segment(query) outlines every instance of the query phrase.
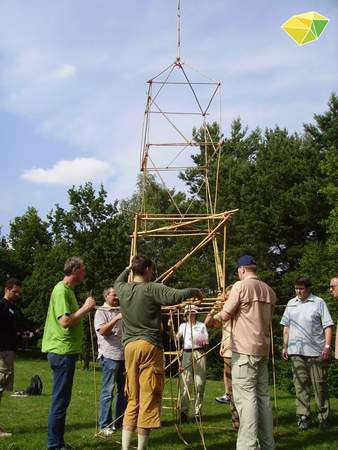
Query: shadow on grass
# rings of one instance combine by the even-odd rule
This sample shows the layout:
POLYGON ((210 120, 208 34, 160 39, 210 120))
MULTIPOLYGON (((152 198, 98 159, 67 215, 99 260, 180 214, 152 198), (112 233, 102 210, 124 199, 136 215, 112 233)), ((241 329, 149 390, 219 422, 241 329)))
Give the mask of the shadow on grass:
MULTIPOLYGON (((227 415, 226 417, 224 411, 223 413, 211 414, 207 414, 202 416, 202 424, 205 425, 209 424, 218 425, 222 428, 226 428, 231 425, 231 420, 227 415)), ((175 419, 166 419, 161 421, 161 426, 171 426, 175 423, 175 419)), ((189 421, 190 426, 193 426, 192 420, 190 416, 189 421)))
POLYGON ((277 449, 283 449, 287 450, 294 449, 305 449, 310 448, 314 449, 318 447, 319 448, 329 450, 338 450, 338 427, 332 427, 324 431, 320 431, 314 427, 309 430, 305 432, 300 433, 296 429, 281 433, 280 435, 276 437, 277 449))
MULTIPOLYGON (((45 432, 47 436, 47 417, 46 419, 46 423, 42 425, 32 426, 33 425, 27 426, 17 426, 16 429, 16 433, 20 434, 23 433, 27 433, 29 434, 34 433, 45 432)), ((93 427, 93 422, 88 422, 74 423, 68 424, 66 420, 65 434, 73 431, 84 430, 84 429, 89 430, 93 429, 93 436, 95 432, 95 431, 93 427)), ((3 448, 0 445, 0 450, 3 448)))

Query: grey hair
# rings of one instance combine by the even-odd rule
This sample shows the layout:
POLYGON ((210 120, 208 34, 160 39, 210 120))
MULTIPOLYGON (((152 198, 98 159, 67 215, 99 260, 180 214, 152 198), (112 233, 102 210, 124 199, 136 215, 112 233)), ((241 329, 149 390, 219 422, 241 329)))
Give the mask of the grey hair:
POLYGON ((73 269, 79 269, 82 265, 83 267, 84 263, 83 261, 80 257, 74 256, 67 259, 64 265, 64 271, 65 275, 69 275, 68 276, 72 274, 73 269))
POLYGON ((111 291, 115 289, 112 287, 107 287, 109 288, 105 288, 103 291, 103 296, 105 300, 107 296, 110 292, 111 291))

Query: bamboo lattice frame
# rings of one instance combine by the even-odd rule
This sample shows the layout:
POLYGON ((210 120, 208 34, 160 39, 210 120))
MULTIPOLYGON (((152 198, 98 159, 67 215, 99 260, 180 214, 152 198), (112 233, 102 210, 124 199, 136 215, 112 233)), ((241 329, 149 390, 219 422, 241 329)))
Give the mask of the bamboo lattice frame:
POLYGON ((180 0, 177 0, 177 52, 175 61, 161 71, 147 82, 148 87, 141 142, 140 161, 140 169, 143 182, 141 208, 134 218, 134 231, 131 237, 130 259, 137 254, 139 240, 145 238, 176 238, 192 236, 200 237, 200 242, 182 258, 157 277, 156 281, 165 283, 194 255, 206 245, 212 244, 215 264, 218 291, 226 288, 226 254, 227 222, 237 210, 218 212, 217 205, 219 174, 219 165, 222 141, 214 141, 207 121, 215 111, 216 102, 217 121, 221 130, 221 83, 212 80, 181 60, 181 18, 180 0), (204 210, 198 213, 189 213, 193 199, 185 211, 181 211, 174 198, 168 183, 164 179, 167 172, 180 172, 189 168, 203 175, 200 191, 204 188, 205 194, 204 210), (153 174, 165 188, 177 214, 147 214, 148 205, 145 198, 146 180, 149 173, 153 174), (192 151, 203 148, 203 162, 198 167, 186 162, 179 164, 176 162, 192 151), (175 89, 184 89, 188 97, 188 104, 181 104, 179 95, 175 94, 175 89), (211 163, 216 163, 216 177, 212 188, 209 179, 209 171, 211 163), (156 134, 156 123, 160 131, 164 122, 174 136, 156 134), (193 127, 202 130, 202 141, 197 142, 192 136, 193 127), (167 97, 163 95, 169 87, 170 91, 170 107, 161 104, 167 97), (188 117, 191 121, 189 132, 180 125, 183 119, 186 127, 188 117), (198 89, 208 89, 203 92, 200 99, 198 89), (155 160, 159 156, 160 164, 155 160), (157 120, 154 126, 154 116, 157 120), (163 162, 166 157, 169 161, 163 162), (155 225, 159 222, 160 226, 155 225))
MULTIPOLYGON (((212 121, 214 104, 217 103, 217 122, 221 131, 221 83, 204 76, 202 81, 193 79, 188 72, 191 68, 195 76, 202 74, 181 60, 180 51, 180 0, 177 0, 177 52, 175 61, 147 82, 148 86, 141 141, 140 162, 140 169, 142 177, 142 198, 140 211, 134 216, 134 228, 131 239, 130 261, 138 252, 138 244, 141 239, 146 239, 194 237, 200 241, 174 264, 157 277, 156 282, 167 283, 178 270, 207 245, 212 245, 218 291, 226 291, 226 271, 227 223, 237 210, 218 211, 217 204, 221 150, 223 141, 214 141, 207 119, 212 121), (203 175, 198 194, 204 189, 205 200, 202 211, 191 213, 193 198, 184 212, 180 209, 165 178, 170 173, 183 171, 189 169, 203 175), (176 212, 175 214, 149 213, 145 193, 147 176, 152 173, 164 187, 176 212), (192 100, 186 105, 162 105, 163 94, 168 87, 172 91, 186 89, 192 100), (195 167, 182 156, 202 148, 203 162, 195 167), (157 125, 161 131, 163 122, 171 129, 171 136, 153 133, 157 125), (209 178, 210 164, 216 165, 216 176, 212 187, 209 178), (192 136, 193 127, 202 131, 201 135, 202 139, 197 142, 192 136), (210 94, 207 99, 204 92, 201 100, 198 91, 202 88, 206 88, 210 94), (188 132, 181 123, 186 126, 188 117, 192 121, 188 132), (170 160, 163 162, 163 154, 170 160), (160 154, 159 163, 155 160, 160 154)), ((184 444, 189 446, 179 426, 177 418, 180 400, 180 389, 178 385, 177 398, 172 393, 168 400, 172 401, 171 409, 176 416, 175 425, 176 432, 184 444)), ((173 378, 171 374, 172 365, 176 362, 181 369, 181 349, 175 339, 175 351, 165 352, 169 358, 170 380, 171 392, 173 378)), ((174 307, 162 308, 164 314, 173 319, 174 315, 179 327, 182 304, 174 307)), ((213 307, 216 297, 204 298, 203 303, 199 306, 201 313, 206 313, 213 307)), ((206 449, 202 420, 200 414, 196 423, 201 439, 202 448, 206 449)), ((178 99, 180 95, 174 94, 171 99, 178 99)), ((172 319, 172 331, 175 335, 174 324, 172 319)), ((192 369, 195 374, 193 357, 192 369)), ((194 374, 194 389, 196 390, 194 374)))

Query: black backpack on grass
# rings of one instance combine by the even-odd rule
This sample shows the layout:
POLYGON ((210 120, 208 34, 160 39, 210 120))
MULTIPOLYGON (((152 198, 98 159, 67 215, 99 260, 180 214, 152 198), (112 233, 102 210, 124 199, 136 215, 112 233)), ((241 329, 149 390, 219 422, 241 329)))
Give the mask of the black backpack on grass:
POLYGON ((41 378, 37 375, 34 375, 31 379, 30 385, 24 391, 26 395, 41 395, 42 393, 43 386, 41 378))

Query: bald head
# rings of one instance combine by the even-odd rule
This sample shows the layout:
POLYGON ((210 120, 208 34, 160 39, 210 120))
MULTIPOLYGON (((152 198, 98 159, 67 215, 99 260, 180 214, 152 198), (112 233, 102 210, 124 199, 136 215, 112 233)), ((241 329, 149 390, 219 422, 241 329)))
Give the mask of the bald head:
POLYGON ((333 277, 330 282, 330 291, 333 296, 337 301, 338 299, 338 275, 334 277, 333 277))

